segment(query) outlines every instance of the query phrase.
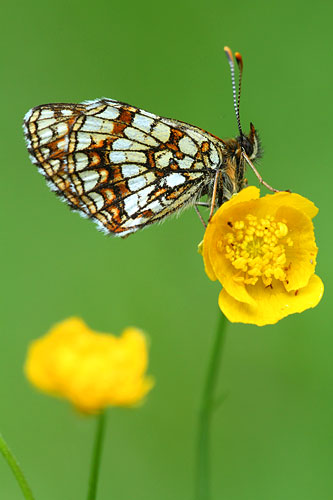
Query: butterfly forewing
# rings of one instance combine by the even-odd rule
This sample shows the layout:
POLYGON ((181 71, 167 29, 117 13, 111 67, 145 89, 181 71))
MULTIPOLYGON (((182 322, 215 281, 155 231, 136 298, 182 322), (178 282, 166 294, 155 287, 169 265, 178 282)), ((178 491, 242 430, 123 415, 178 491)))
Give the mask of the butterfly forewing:
POLYGON ((51 104, 39 106, 28 112, 25 118, 25 132, 30 155, 48 181, 50 186, 74 209, 96 221, 101 229, 123 237, 151 223, 163 219, 175 211, 189 204, 193 204, 207 190, 207 186, 212 183, 223 153, 223 142, 201 129, 178 121, 160 117, 129 105, 108 99, 102 99, 78 104, 51 104))

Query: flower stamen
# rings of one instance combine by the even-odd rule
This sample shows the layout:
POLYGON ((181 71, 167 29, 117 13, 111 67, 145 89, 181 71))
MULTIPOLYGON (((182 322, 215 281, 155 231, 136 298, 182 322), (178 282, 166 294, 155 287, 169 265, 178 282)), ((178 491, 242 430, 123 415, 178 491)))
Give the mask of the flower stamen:
POLYGON ((230 261, 234 268, 242 273, 237 275, 237 282, 244 282, 244 284, 255 285, 260 277, 266 287, 271 286, 273 279, 281 281, 286 281, 286 270, 288 270, 286 251, 286 247, 294 246, 292 239, 288 234, 288 227, 285 220, 276 221, 274 216, 269 216, 265 218, 259 218, 252 214, 247 214, 243 220, 238 220, 228 223, 229 230, 222 240, 218 241, 218 250, 225 253, 226 258, 230 261))

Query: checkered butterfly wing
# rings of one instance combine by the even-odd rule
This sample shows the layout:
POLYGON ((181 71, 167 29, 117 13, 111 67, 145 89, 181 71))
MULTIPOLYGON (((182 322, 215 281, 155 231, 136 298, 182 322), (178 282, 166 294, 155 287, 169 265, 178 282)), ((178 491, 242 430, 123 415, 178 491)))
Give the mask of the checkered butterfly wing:
POLYGON ((129 105, 108 99, 103 99, 79 104, 50 104, 38 106, 27 113, 24 124, 25 133, 31 158, 48 181, 49 187, 64 199, 71 208, 92 219, 106 232, 121 236, 125 236, 147 225, 163 219, 180 208, 193 203, 207 191, 207 186, 211 184, 220 163, 221 142, 210 134, 198 128, 178 121, 160 117, 129 105))

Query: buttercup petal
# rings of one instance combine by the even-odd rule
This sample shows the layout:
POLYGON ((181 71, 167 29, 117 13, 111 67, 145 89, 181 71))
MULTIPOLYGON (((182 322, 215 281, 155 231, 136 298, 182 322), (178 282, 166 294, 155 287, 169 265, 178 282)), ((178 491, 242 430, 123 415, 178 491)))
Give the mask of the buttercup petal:
POLYGON ((293 245, 286 248, 286 256, 288 264, 287 279, 285 283, 285 287, 287 291, 296 290, 307 285, 310 278, 315 273, 316 259, 318 249, 315 243, 315 238, 312 221, 306 214, 292 207, 286 206, 281 206, 276 213, 276 217, 288 220, 288 235, 292 239, 293 245))
POLYGON ((285 191, 272 194, 268 194, 261 198, 260 199, 260 209, 265 212, 270 211, 268 212, 273 213, 282 206, 286 206, 294 208, 301 212, 305 213, 310 219, 314 218, 318 214, 318 209, 313 202, 302 196, 296 193, 290 193, 285 191))
POLYGON ((240 203, 245 202, 252 200, 258 199, 260 196, 260 191, 257 187, 253 186, 248 186, 240 191, 237 195, 233 196, 227 203, 224 203, 214 215, 212 218, 212 221, 215 216, 219 217, 219 215, 223 214, 224 211, 240 203))
POLYGON ((232 322, 238 322, 258 325, 259 326, 274 324, 283 318, 291 314, 304 312, 306 309, 316 307, 323 295, 324 287, 322 280, 316 275, 311 277, 307 286, 301 289, 296 293, 295 291, 287 293, 281 283, 277 282, 273 288, 265 289, 262 284, 254 286, 250 290, 251 295, 256 302, 255 306, 243 303, 236 300, 223 289, 220 293, 219 298, 219 306, 224 315, 232 322))
POLYGON ((211 263, 210 256, 210 249, 213 243, 212 240, 212 232, 206 230, 204 237, 204 239, 201 243, 200 250, 204 260, 205 271, 208 277, 214 282, 217 278, 211 263))
POLYGON ((29 349, 25 367, 25 373, 30 382, 44 392, 68 399, 76 408, 85 413, 95 413, 107 406, 132 406, 141 402, 144 397, 154 384, 152 378, 145 375, 148 359, 146 340, 142 332, 135 328, 127 328, 120 337, 91 331, 80 318, 71 318, 54 326, 48 334, 32 343, 29 349))

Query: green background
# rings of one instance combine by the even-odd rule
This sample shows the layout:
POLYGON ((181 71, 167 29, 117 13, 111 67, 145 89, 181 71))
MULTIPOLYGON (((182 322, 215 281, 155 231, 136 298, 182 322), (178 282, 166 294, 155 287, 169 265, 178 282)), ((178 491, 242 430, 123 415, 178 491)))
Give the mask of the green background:
MULTIPOLYGON (((242 53, 245 63, 241 116, 246 131, 251 120, 260 132, 265 152, 259 171, 275 187, 288 188, 312 199, 320 208, 315 224, 319 252, 317 271, 327 287, 320 306, 267 327, 229 325, 217 392, 228 396, 213 417, 213 500, 312 500, 333 498, 332 291, 332 165, 331 140, 332 47, 331 30, 332 8, 327 1, 176 1, 160 2, 66 1, 48 2, 40 1, 3 3, 1 38, 1 183, 2 251, 1 292, 0 429, 19 458, 38 500, 85 499, 95 421, 77 416, 66 403, 37 393, 23 377, 22 368, 28 343, 46 332, 52 324, 72 315, 82 316, 92 329, 120 333, 127 324, 143 328, 151 338, 150 372, 158 381, 143 407, 135 410, 111 409, 108 414, 108 425, 97 500, 185 500, 193 498, 194 456, 198 407, 218 313, 217 300, 220 285, 207 280, 197 248, 204 231, 193 209, 123 240, 104 236, 90 223, 73 213, 50 192, 27 156, 21 127, 22 119, 28 108, 47 102, 78 102, 104 96, 130 103, 155 113, 193 123, 225 139, 238 133, 232 104, 229 68, 222 50, 225 44, 242 53)), ((0 459, 0 499, 18 500, 22 496, 5 462, 0 459)))

